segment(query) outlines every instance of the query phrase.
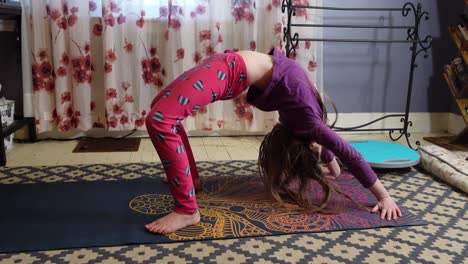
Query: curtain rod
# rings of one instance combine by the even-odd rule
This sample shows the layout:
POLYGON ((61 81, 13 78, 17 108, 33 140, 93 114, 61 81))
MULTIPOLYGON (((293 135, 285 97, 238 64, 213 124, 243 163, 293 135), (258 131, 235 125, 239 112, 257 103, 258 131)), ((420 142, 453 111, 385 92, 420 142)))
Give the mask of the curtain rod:
POLYGON ((398 29, 415 29, 415 27, 413 26, 385 26, 361 25, 343 25, 337 24, 333 25, 329 24, 291 24, 291 26, 296 27, 325 27, 344 28, 379 28, 398 29))
POLYGON ((331 7, 313 6, 295 5, 291 5, 291 7, 296 8, 316 9, 328 10, 347 11, 396 11, 411 10, 408 8, 361 8, 347 8, 331 7))
POLYGON ((382 40, 362 39, 331 39, 311 38, 297 38, 298 41, 312 41, 333 42, 348 42, 377 43, 426 43, 426 41, 424 40, 382 40))

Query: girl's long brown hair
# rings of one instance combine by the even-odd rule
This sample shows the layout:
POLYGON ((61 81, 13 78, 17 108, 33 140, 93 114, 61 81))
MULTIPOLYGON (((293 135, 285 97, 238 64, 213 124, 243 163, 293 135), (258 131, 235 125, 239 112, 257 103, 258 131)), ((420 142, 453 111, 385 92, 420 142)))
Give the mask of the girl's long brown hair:
MULTIPOLYGON (((311 179, 321 180, 321 173, 318 161, 318 156, 303 144, 293 142, 293 139, 285 129, 282 124, 277 124, 265 137, 260 147, 258 160, 260 172, 267 190, 277 202, 284 205, 284 198, 291 200, 303 208, 311 207, 305 193, 305 188, 309 183, 311 179), (297 192, 293 193, 289 187, 294 180, 298 180, 297 184, 299 188, 297 192)), ((329 198, 329 191, 325 190, 325 195, 322 201, 322 205, 327 203, 329 198)), ((324 206, 320 206, 316 210, 323 209, 324 206)))
MULTIPOLYGON (((337 210, 325 210, 330 200, 331 193, 334 192, 342 195, 349 199, 360 207, 365 208, 363 205, 356 201, 350 196, 340 190, 324 176, 320 164, 319 153, 310 147, 312 142, 299 140, 293 136, 283 124, 279 123, 265 137, 260 147, 258 162, 260 173, 267 190, 275 200, 281 204, 285 205, 285 201, 294 203, 306 210, 312 212, 333 213, 337 210), (322 199, 318 205, 312 204, 309 194, 312 181, 316 181, 322 186, 322 199), (291 187, 292 183, 296 186, 295 191, 291 187)), ((327 125, 328 117, 327 110, 321 96, 316 87, 315 83, 310 79, 305 85, 311 87, 321 109, 323 113, 323 121, 327 125)), ((329 127, 333 128, 338 119, 338 114, 336 106, 332 100, 326 95, 324 96, 333 108, 336 114, 336 118, 329 127)))
POLYGON ((323 175, 319 161, 319 153, 310 147, 310 142, 306 142, 295 139, 283 124, 279 123, 265 137, 260 147, 258 160, 260 173, 268 193, 278 202, 283 205, 287 202, 293 202, 309 212, 333 213, 337 210, 325 210, 330 198, 332 192, 340 194, 355 202, 351 197, 341 191, 323 175), (313 204, 309 194, 312 181, 316 181, 322 186, 322 199, 318 205, 313 204), (297 188, 290 188, 293 184, 297 188))

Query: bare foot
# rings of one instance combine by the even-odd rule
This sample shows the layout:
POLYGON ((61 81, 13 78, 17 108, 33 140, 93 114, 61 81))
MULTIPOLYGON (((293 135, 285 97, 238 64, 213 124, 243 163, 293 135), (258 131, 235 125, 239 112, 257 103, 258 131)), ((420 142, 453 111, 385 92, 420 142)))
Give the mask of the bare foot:
POLYGON ((188 226, 197 224, 200 220, 200 215, 198 211, 196 213, 191 215, 181 214, 175 212, 171 212, 171 213, 149 224, 145 225, 145 229, 153 233, 166 234, 171 233, 188 226))
MULTIPOLYGON (((197 192, 201 190, 201 183, 199 178, 195 178, 197 179, 193 179, 193 182, 194 186, 196 192, 197 190, 197 192)), ((166 177, 165 179, 164 177, 163 182, 167 184, 168 183, 168 179, 166 177)))

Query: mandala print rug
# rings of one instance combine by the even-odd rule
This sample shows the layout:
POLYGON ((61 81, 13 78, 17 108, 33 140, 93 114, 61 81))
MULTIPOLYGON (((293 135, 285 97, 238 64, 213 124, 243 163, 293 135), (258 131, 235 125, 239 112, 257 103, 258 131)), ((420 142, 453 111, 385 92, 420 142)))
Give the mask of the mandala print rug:
MULTIPOLYGON (((156 170, 149 165, 131 164, 114 165, 110 171, 106 165, 43 167, 28 167, 4 170, 1 178, 10 179, 10 184, 0 184, 0 200, 2 211, 0 222, 0 252, 17 252, 37 250, 157 243, 280 235, 298 233, 323 232, 342 230, 411 226, 426 224, 419 217, 402 207, 403 217, 391 221, 381 220, 378 214, 373 214, 368 211, 376 202, 372 194, 366 189, 349 173, 344 173, 335 184, 354 199, 352 200, 333 193, 327 209, 335 212, 331 214, 322 214, 303 211, 291 205, 285 208, 267 197, 262 180, 256 175, 229 174, 217 173, 214 169, 211 176, 202 177, 203 190, 197 194, 201 217, 200 223, 167 235, 155 235, 145 231, 143 225, 171 212, 173 201, 167 185, 162 182, 162 178, 150 172, 156 170), (41 179, 42 183, 36 183, 37 179, 41 179)), ((319 185, 308 186, 309 199, 314 203, 319 203, 322 196, 322 191, 319 185)))

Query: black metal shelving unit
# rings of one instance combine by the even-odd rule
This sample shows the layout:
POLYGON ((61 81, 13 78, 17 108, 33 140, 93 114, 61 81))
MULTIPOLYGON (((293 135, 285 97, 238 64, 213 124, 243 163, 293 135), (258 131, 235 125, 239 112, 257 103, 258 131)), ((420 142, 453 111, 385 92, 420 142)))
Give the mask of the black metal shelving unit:
MULTIPOLYGON (((15 24, 15 28, 16 46, 14 52, 16 55, 16 65, 11 65, 11 67, 16 67, 18 70, 17 74, 19 77, 15 83, 14 87, 11 87, 11 82, 9 87, 3 87, 3 89, 15 89, 20 92, 20 96, 22 97, 23 91, 22 87, 21 66, 21 15, 22 13, 21 6, 17 4, 12 4, 4 3, 0 0, 0 20, 12 20, 15 24)), ((24 117, 22 109, 18 110, 18 107, 15 112, 15 119, 12 124, 4 128, 0 125, 0 166, 6 166, 6 156, 5 147, 3 140, 19 129, 25 126, 28 126, 29 132, 29 138, 31 142, 36 141, 36 136, 35 119, 32 117, 24 117)), ((2 125, 1 114, 0 116, 0 123, 2 125)), ((20 105, 22 108, 22 102, 20 105)))
MULTIPOLYGON (((427 51, 432 47, 432 37, 429 35, 422 39, 420 36, 420 24, 423 19, 428 20, 429 16, 428 12, 422 11, 422 4, 415 5, 410 2, 406 3, 400 8, 347 8, 337 7, 315 6, 294 5, 292 0, 282 0, 282 12, 287 14, 287 23, 283 30, 284 35, 283 40, 285 42, 286 56, 295 55, 297 46, 300 41, 342 42, 367 43, 394 43, 409 44, 411 52, 411 65, 409 75, 406 99, 406 105, 404 114, 397 114, 385 115, 370 122, 352 127, 334 127, 334 130, 346 132, 357 131, 388 131, 390 138, 394 141, 398 140, 404 136, 409 147, 413 148, 409 140, 410 134, 407 129, 413 125, 409 119, 409 115, 415 68, 417 67, 416 60, 419 54, 424 53, 424 57, 427 58, 427 51), (293 23, 293 18, 296 14, 296 10, 301 8, 327 10, 339 12, 347 12, 351 11, 358 12, 379 12, 383 11, 396 12, 401 12, 402 17, 414 17, 414 24, 410 25, 396 26, 362 25, 330 24, 305 24, 293 23), (298 33, 292 30, 298 27, 346 28, 369 29, 397 29, 406 30, 406 39, 387 40, 383 39, 348 39, 314 38, 300 37, 298 33), (397 127, 376 129, 364 128, 370 125, 388 118, 399 118, 403 126, 397 127), (395 136, 396 132, 400 134, 395 136)), ((415 143, 418 147, 421 143, 417 141, 415 143)))

